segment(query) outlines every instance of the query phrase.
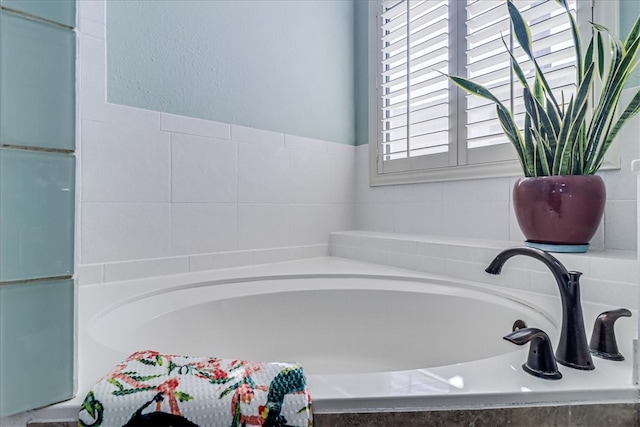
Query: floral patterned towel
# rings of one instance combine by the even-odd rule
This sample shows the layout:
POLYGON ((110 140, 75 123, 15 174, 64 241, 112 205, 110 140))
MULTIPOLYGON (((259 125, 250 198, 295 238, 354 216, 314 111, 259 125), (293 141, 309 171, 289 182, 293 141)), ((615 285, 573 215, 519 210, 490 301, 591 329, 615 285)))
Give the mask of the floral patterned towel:
POLYGON ((312 426, 311 400, 306 387, 306 380, 302 369, 299 365, 283 363, 265 363, 228 359, 166 355, 153 351, 141 351, 133 354, 119 364, 88 393, 80 409, 79 426, 198 426, 203 427, 286 426, 307 427, 312 426))

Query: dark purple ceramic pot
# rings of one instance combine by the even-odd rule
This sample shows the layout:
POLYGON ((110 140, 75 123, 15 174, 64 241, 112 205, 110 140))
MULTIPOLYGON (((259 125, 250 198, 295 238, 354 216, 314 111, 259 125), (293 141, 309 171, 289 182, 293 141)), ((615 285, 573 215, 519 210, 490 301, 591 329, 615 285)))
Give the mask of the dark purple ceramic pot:
POLYGON ((588 244, 595 233, 602 219, 606 198, 606 192, 604 182, 598 175, 565 175, 522 178, 517 181, 514 187, 513 196, 514 207, 518 223, 527 240, 534 243, 576 245, 588 244))

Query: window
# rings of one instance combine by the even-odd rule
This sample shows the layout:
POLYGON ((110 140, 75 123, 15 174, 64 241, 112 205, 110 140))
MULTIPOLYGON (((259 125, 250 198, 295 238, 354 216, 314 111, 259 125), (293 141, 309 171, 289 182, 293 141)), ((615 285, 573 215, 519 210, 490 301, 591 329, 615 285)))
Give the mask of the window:
MULTIPOLYGON (((371 31, 375 31, 375 54, 371 64, 376 81, 375 105, 371 106, 371 130, 377 137, 371 159, 372 185, 467 178, 474 176, 504 176, 521 174, 520 167, 513 148, 503 134, 495 115, 494 103, 467 94, 450 83, 444 74, 465 76, 488 87, 504 102, 511 105, 521 124, 524 120, 524 109, 520 87, 511 72, 508 49, 520 60, 526 57, 511 35, 511 26, 505 0, 386 0, 376 2, 371 11, 371 31)), ((558 98, 563 95, 568 100, 575 87, 575 57, 569 23, 564 9, 554 0, 513 0, 515 4, 529 23, 532 31, 534 54, 545 71, 558 98)), ((592 15, 590 2, 582 0, 567 0, 578 17, 583 33, 592 15)), ((534 75, 533 66, 522 66, 529 77, 534 75)), ((588 40, 588 31, 582 40, 588 40)))

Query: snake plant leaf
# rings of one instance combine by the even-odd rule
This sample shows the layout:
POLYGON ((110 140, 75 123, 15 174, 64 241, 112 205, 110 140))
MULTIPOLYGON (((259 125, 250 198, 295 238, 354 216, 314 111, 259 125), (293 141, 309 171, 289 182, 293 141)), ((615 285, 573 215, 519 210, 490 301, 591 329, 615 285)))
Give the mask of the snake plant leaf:
MULTIPOLYGON (((636 65, 635 61, 635 57, 640 47, 640 38, 638 38, 626 49, 620 45, 618 40, 614 40, 614 45, 618 48, 619 58, 615 58, 616 62, 612 66, 609 77, 602 94, 602 103, 599 103, 596 112, 599 120, 595 122, 595 126, 591 135, 593 143, 587 159, 590 166, 600 164, 604 155, 603 150, 607 136, 611 131, 615 113, 620 96, 624 85, 630 73, 636 65), (603 152, 602 157, 599 153, 603 152), (605 141, 601 140, 605 137, 605 141)), ((605 147, 608 149, 609 145, 605 147)))
POLYGON ((530 132, 535 136, 536 144, 537 154, 539 158, 540 172, 535 176, 547 176, 551 175, 551 168, 549 162, 551 156, 551 152, 543 137, 537 129, 532 127, 530 132))
POLYGON ((562 133, 558 140, 558 144, 556 148, 556 161, 553 166, 553 173, 556 175, 570 175, 574 169, 581 169, 581 167, 572 164, 572 160, 580 157, 576 152, 575 146, 578 142, 578 135, 584 127, 584 119, 589 106, 589 95, 592 86, 594 69, 594 65, 590 64, 575 97, 571 99, 570 104, 571 108, 568 109, 563 121, 563 130, 568 130, 562 133))
POLYGON ((588 150, 587 157, 588 163, 595 154, 596 147, 605 129, 608 120, 614 109, 614 105, 615 99, 614 94, 616 90, 615 86, 616 74, 623 59, 623 49, 622 42, 614 37, 610 37, 612 49, 613 48, 611 62, 600 98, 594 112, 589 128, 589 133, 587 137, 592 143, 588 150))
POLYGON ((574 104, 574 98, 573 95, 567 105, 566 112, 561 124, 561 130, 558 136, 556 148, 554 154, 554 159, 552 167, 552 175, 560 175, 560 170, 563 163, 563 156, 565 153, 566 146, 568 142, 567 137, 571 125, 569 117, 572 117, 574 104))
POLYGON ((576 54, 576 66, 577 68, 578 84, 580 83, 586 71, 585 68, 587 63, 582 64, 582 51, 581 42, 579 34, 578 27, 574 17, 571 12, 568 3, 564 0, 560 0, 559 2, 564 8, 567 15, 569 19, 572 36, 575 50, 576 54))
POLYGON ((542 85, 547 95, 553 104, 552 107, 559 111, 560 108, 551 88, 546 79, 542 70, 538 64, 536 59, 532 52, 532 41, 531 32, 529 26, 511 0, 507 0, 509 14, 513 25, 513 29, 516 39, 533 64, 536 71, 536 77, 542 85))
POLYGON ((509 110, 505 108, 502 104, 497 104, 496 109, 499 122, 505 134, 517 151, 520 162, 525 175, 526 176, 535 176, 535 172, 532 168, 533 162, 533 158, 532 147, 528 147, 525 145, 519 129, 509 110))
MULTIPOLYGON (((527 114, 525 116, 523 133, 524 141, 524 146, 534 146, 531 129, 532 129, 531 122, 531 117, 527 114)), ((532 167, 535 172, 535 176, 538 176, 538 162, 536 161, 537 157, 537 153, 535 151, 535 146, 534 151, 533 159, 534 163, 532 167)))
POLYGON ((514 55, 512 51, 508 46, 505 41, 503 37, 501 39, 506 51, 509 55, 511 60, 511 65, 514 72, 521 84, 525 88, 529 88, 529 85, 524 74, 520 65, 514 55))
POLYGON ((454 76, 447 75, 448 78, 452 80, 455 84, 468 92, 474 95, 479 96, 492 101, 500 106, 504 107, 500 100, 496 97, 485 87, 472 81, 462 77, 454 76))
MULTIPOLYGON (((561 126, 562 117, 567 113, 565 113, 561 116, 553 107, 543 110, 546 114, 550 121, 552 126, 553 132, 556 136, 560 134, 561 126)), ((548 102, 544 103, 548 106, 551 104, 548 102)))
POLYGON ((532 38, 529 26, 511 0, 507 0, 508 11, 513 25, 513 30, 518 42, 522 48, 529 57, 533 57, 532 50, 532 38))
POLYGON ((598 154, 594 160, 594 164, 590 168, 589 172, 594 173, 599 169, 604 159, 604 155, 626 121, 640 113, 640 89, 634 96, 608 134, 604 142, 600 148, 598 154))
POLYGON ((536 100, 543 106, 546 101, 542 88, 537 78, 534 82, 533 91, 533 95, 536 100))
POLYGON ((532 95, 528 88, 525 87, 523 91, 523 97, 525 104, 525 109, 530 116, 534 127, 542 129, 549 139, 551 147, 555 147, 556 141, 556 136, 560 130, 560 125, 558 120, 554 123, 549 116, 543 106, 539 101, 539 100, 532 95))
POLYGON ((629 33, 625 42, 625 47, 628 49, 631 44, 637 39, 640 38, 640 17, 639 17, 634 24, 632 28, 629 33))
MULTIPOLYGON (((568 154, 570 158, 574 158, 573 146, 577 145, 579 133, 584 126, 584 119, 588 110, 588 102, 584 102, 581 104, 575 104, 574 112, 575 112, 573 119, 571 122, 567 136, 567 143, 565 147, 565 152, 568 145, 571 149, 568 154)), ((565 175, 571 173, 571 168, 566 166, 566 165, 561 158, 561 163, 567 168, 559 173, 565 175)))
POLYGON ((600 79, 603 79, 605 71, 604 60, 604 55, 605 51, 603 38, 601 31, 596 31, 595 38, 597 45, 596 51, 597 55, 597 60, 598 72, 600 79))

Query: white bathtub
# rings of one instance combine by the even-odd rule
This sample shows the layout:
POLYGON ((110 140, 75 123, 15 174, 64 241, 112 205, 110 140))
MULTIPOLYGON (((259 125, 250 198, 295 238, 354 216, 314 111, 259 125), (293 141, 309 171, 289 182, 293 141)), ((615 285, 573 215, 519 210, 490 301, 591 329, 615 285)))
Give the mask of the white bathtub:
MULTIPOLYGON (((557 298, 465 282, 454 283, 443 278, 336 258, 319 259, 86 286, 79 288, 78 398, 41 410, 35 420, 67 419, 76 412, 87 390, 117 363, 134 351, 150 349, 172 354, 296 362, 304 366, 315 412, 375 411, 498 406, 516 404, 539 405, 572 402, 634 401, 638 391, 632 383, 632 343, 635 321, 620 321, 617 327, 619 349, 628 359, 620 363, 593 358, 597 369, 587 372, 559 366, 564 379, 552 382, 528 375, 520 368, 527 356, 527 347, 518 347, 502 339, 517 318, 546 331, 556 346, 560 304, 557 298)), ((596 314, 612 307, 583 304, 588 337, 596 314)))

